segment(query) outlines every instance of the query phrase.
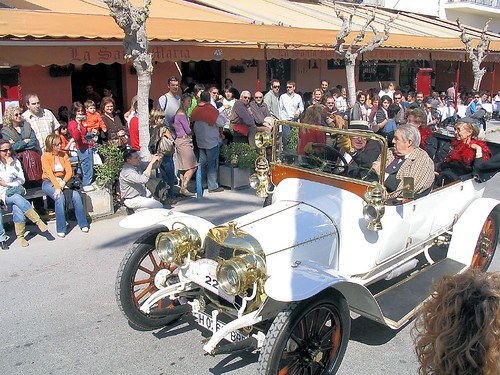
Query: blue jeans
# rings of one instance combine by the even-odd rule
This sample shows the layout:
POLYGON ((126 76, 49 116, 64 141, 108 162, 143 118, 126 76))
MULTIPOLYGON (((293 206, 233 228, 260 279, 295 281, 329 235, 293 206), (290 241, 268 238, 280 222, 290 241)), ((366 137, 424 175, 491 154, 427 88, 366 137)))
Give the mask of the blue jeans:
POLYGON ((209 149, 199 149, 199 164, 201 169, 202 177, 202 182, 207 181, 207 185, 209 190, 213 190, 219 187, 217 180, 218 180, 218 173, 219 151, 219 146, 217 145, 216 147, 209 149))
MULTIPOLYGON (((65 203, 65 198, 63 192, 54 200, 54 194, 55 190, 54 186, 50 180, 44 180, 42 184, 42 189, 44 193, 55 201, 55 205, 56 225, 57 233, 66 233, 65 203)), ((72 190, 72 200, 75 211, 77 221, 80 228, 88 227, 88 223, 84 209, 82 200, 80 195, 78 191, 72 190)))
POLYGON ((93 177, 93 152, 91 148, 81 151, 77 150, 78 157, 80 161, 81 165, 82 175, 82 185, 87 186, 91 185, 93 177))
POLYGON ((169 186, 168 194, 168 198, 171 199, 174 197, 173 188, 176 183, 175 167, 174 166, 173 155, 164 155, 162 161, 160 165, 160 169, 161 175, 163 180, 166 181, 169 186))
POLYGON ((0 212, 0 241, 2 241, 2 242, 7 240, 7 238, 3 224, 3 219, 1 211, 0 212))
POLYGON ((5 199, 7 205, 12 206, 13 222, 16 223, 22 223, 26 221, 24 213, 25 212, 32 208, 31 204, 22 196, 18 194, 14 194, 11 196, 6 196, 5 199))

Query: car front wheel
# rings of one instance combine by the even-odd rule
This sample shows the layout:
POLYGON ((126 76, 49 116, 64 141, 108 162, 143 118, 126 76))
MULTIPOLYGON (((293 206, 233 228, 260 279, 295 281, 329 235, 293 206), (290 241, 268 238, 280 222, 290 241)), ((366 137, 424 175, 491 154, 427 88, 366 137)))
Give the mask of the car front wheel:
POLYGON ((120 309, 126 317, 133 328, 140 330, 150 330, 163 327, 179 318, 183 313, 178 313, 179 307, 175 305, 173 301, 167 298, 161 300, 152 307, 151 314, 144 314, 139 307, 154 293, 158 290, 157 284, 160 277, 162 283, 167 285, 177 282, 176 265, 163 263, 155 251, 155 239, 160 232, 168 231, 164 226, 148 232, 137 240, 121 262, 116 281, 115 288, 117 302, 120 309))
POLYGON ((336 292, 329 291, 311 299, 292 304, 278 314, 268 331, 259 359, 258 374, 262 375, 281 374, 335 374, 340 365, 348 344, 351 324, 349 310, 345 298, 336 292))

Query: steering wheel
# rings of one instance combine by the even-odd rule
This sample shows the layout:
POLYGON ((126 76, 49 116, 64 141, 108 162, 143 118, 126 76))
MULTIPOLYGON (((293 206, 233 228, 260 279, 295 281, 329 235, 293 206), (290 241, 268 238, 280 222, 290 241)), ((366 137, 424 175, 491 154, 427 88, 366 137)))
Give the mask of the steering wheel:
POLYGON ((349 168, 348 163, 342 154, 338 150, 331 146, 327 144, 321 143, 313 143, 312 145, 313 149, 319 148, 323 148, 329 151, 333 154, 335 161, 329 160, 322 160, 322 164, 319 170, 324 172, 325 167, 329 167, 332 173, 345 176, 347 175, 349 168), (343 164, 344 165, 339 165, 339 159, 343 164))

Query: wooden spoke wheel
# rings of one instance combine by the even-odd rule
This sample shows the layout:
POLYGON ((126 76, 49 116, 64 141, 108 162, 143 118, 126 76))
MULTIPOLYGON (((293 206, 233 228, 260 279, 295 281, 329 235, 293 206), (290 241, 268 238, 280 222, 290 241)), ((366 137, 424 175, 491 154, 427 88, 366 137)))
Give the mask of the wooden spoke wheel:
POLYGON ((497 247, 499 230, 498 225, 498 218, 493 211, 486 219, 478 238, 470 267, 484 272, 487 270, 491 263, 497 247))

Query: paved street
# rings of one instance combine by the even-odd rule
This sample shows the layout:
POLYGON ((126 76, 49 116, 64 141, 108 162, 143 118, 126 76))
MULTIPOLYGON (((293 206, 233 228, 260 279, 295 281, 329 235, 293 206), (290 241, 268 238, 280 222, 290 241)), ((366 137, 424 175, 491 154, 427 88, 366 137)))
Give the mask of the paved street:
MULTIPOLYGON (((21 248, 14 244, 9 251, 0 251, 0 290, 3 307, 0 311, 0 374, 200 374, 254 374, 256 369, 257 355, 247 353, 213 357, 204 355, 201 342, 203 335, 199 330, 183 321, 173 327, 151 332, 139 332, 130 328, 116 305, 114 291, 115 276, 123 254, 141 231, 120 229, 118 222, 123 216, 114 217, 93 223, 89 234, 85 234, 74 228, 65 239, 46 240, 39 235, 30 239, 30 247, 21 248)), ((353 319, 350 343, 339 374, 373 375, 400 374, 417 374, 417 366, 410 336, 411 324, 399 331, 393 331, 363 318, 353 319)), ((263 201, 253 195, 253 189, 206 195, 203 199, 189 199, 179 202, 175 210, 199 215, 217 224, 260 207, 263 201)), ((500 198, 500 175, 487 183, 486 196, 500 198)), ((500 271, 500 262, 498 254, 490 270, 500 271)), ((50 232, 55 233, 55 223, 49 223, 50 232)), ((499 133, 488 133, 496 137, 499 133)))

